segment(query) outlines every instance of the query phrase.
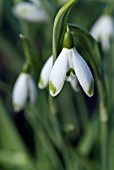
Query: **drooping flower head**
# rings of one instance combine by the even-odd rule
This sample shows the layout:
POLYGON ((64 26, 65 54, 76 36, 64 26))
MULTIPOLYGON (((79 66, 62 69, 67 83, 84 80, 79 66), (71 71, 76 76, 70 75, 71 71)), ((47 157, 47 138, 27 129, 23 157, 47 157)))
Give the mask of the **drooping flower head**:
MULTIPOLYGON (((39 89, 43 89, 47 87, 49 82, 49 78, 51 71, 51 70, 53 66, 53 56, 51 55, 46 62, 43 67, 40 74, 39 82, 38 83, 38 87, 39 89)), ((71 86, 73 89, 73 90, 77 92, 79 90, 78 86, 78 82, 76 76, 74 77, 73 75, 67 76, 66 74, 66 81, 70 82, 71 86)))
POLYGON ((74 46, 73 39, 71 32, 68 29, 64 37, 63 48, 61 52, 55 62, 51 71, 49 81, 49 85, 50 95, 54 97, 55 96, 60 92, 63 87, 66 77, 76 82, 78 80, 80 85, 81 85, 85 93, 90 97, 93 95, 94 89, 94 82, 92 74, 87 64, 84 59, 83 59, 75 48, 74 46))
POLYGON ((108 51, 110 48, 110 37, 114 36, 114 25, 112 17, 109 15, 103 14, 93 25, 90 31, 91 35, 99 42, 101 42, 101 45, 104 52, 108 51))
POLYGON ((15 111, 21 111, 25 106, 28 100, 31 103, 29 104, 33 104, 35 101, 37 92, 36 91, 36 87, 34 82, 30 74, 31 73, 27 73, 24 72, 20 73, 20 74, 16 81, 13 89, 12 98, 13 106, 15 111))
POLYGON ((16 17, 24 20, 30 22, 46 22, 50 19, 49 18, 45 10, 39 6, 39 3, 38 2, 34 0, 34 2, 32 3, 25 2, 21 2, 17 4, 13 7, 13 13, 16 17))

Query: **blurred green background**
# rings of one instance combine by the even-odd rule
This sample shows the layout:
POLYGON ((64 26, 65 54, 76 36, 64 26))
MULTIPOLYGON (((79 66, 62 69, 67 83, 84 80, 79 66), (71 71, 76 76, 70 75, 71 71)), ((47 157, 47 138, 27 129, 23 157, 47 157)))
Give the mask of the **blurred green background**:
MULTIPOLYGON (((17 1, 9 0, 0 0, 0 170, 101 170, 100 157, 100 125, 98 109, 98 99, 97 88, 95 84, 95 93, 92 98, 88 98, 81 89, 78 93, 75 93, 67 82, 62 91, 53 101, 49 96, 48 89, 42 90, 43 91, 37 90, 38 95, 37 100, 34 106, 28 106, 22 111, 17 113, 13 111, 12 100, 12 94, 13 86, 17 77, 21 71, 25 59, 21 39, 20 41, 19 34, 26 29, 26 23, 24 29, 22 26, 20 20, 15 17, 12 12, 12 8, 17 1)), ((27 23, 27 29, 29 29, 29 35, 32 40, 32 44, 31 48, 34 52, 34 55, 38 63, 38 67, 33 76, 37 84, 41 69, 46 60, 52 54, 52 32, 54 19, 57 12, 63 3, 59 0, 43 0, 41 2, 45 10, 49 12, 50 19, 49 23, 27 23)), ((109 1, 79 0, 74 6, 71 11, 68 18, 68 22, 75 23, 89 30, 96 19, 101 15, 109 1)), ((114 140, 110 140, 108 153, 110 170, 113 170, 114 166, 114 146, 112 147, 114 140)), ((114 116, 111 116, 111 121, 109 126, 110 132, 110 138, 114 139, 114 116)), ((114 50, 108 53, 106 57, 113 56, 114 50)), ((77 48, 81 51, 80 47, 77 48)), ((107 64, 107 59, 105 61, 107 64)))

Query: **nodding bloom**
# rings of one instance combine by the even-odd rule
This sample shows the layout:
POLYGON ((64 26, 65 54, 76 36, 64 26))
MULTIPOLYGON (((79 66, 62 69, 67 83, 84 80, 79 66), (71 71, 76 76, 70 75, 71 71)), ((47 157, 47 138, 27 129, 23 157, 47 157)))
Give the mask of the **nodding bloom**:
MULTIPOLYGON (((40 77, 38 85, 39 89, 43 89, 47 87, 49 82, 49 78, 51 71, 51 70, 53 66, 53 56, 50 56, 44 65, 41 71, 40 77)), ((72 86, 73 90, 77 92, 79 90, 78 87, 78 82, 76 76, 71 75, 70 77, 66 75, 66 81, 70 82, 71 86, 72 86)))
POLYGON ((20 73, 20 74, 16 81, 13 89, 12 98, 13 106, 15 111, 21 111, 25 106, 28 100, 31 103, 29 104, 33 104, 35 102, 36 96, 37 93, 35 84, 30 74, 29 73, 25 73, 24 72, 20 73))
POLYGON ((44 9, 40 7, 38 3, 34 0, 34 2, 32 3, 25 2, 21 2, 17 4, 13 7, 13 14, 18 18, 25 20, 29 22, 45 22, 49 21, 48 15, 47 14, 44 9))
POLYGON ((73 39, 71 32, 68 29, 64 37, 63 48, 61 52, 55 62, 51 70, 50 76, 49 79, 49 85, 50 95, 54 97, 55 96, 60 92, 63 87, 65 81, 67 76, 67 79, 71 79, 69 81, 73 80, 72 85, 73 87, 74 83, 77 83, 77 80, 82 87, 85 93, 90 97, 93 95, 94 89, 94 82, 92 74, 87 64, 84 59, 83 59, 75 48, 74 46, 73 39))
POLYGON ((110 39, 113 35, 114 37, 114 25, 112 17, 108 15, 104 14, 93 24, 93 25, 90 31, 91 35, 99 42, 101 42, 101 46, 104 52, 108 51, 110 48, 110 39))

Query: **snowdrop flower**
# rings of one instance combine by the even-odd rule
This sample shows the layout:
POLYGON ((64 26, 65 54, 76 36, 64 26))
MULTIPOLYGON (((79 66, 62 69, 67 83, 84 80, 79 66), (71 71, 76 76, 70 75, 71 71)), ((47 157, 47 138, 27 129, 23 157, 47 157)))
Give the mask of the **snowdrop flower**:
POLYGON ((19 18, 20 18, 29 22, 47 22, 49 19, 46 13, 42 8, 37 6, 35 3, 21 2, 17 4, 13 7, 13 12, 16 17, 19 18))
MULTIPOLYGON (((39 89, 43 89, 47 87, 49 82, 49 78, 51 71, 51 70, 53 66, 53 56, 50 56, 44 65, 41 71, 40 77, 38 85, 39 89)), ((66 76, 66 81, 70 82, 73 89, 73 90, 77 92, 79 90, 78 87, 78 82, 76 76, 74 78, 74 75, 70 76, 66 76)))
POLYGON ((94 87, 94 82, 92 74, 87 64, 77 51, 74 46, 72 35, 68 29, 64 37, 63 49, 62 50, 55 62, 51 71, 49 81, 49 85, 50 95, 54 97, 55 96, 60 92, 63 87, 66 77, 66 76, 71 78, 72 81, 73 79, 72 86, 74 86, 74 83, 77 83, 77 79, 78 80, 83 89, 86 94, 90 97, 93 95, 94 87))
POLYGON ((28 98, 31 105, 32 104, 35 102, 37 91, 36 93, 36 88, 33 80, 30 74, 28 73, 26 73, 22 72, 17 79, 13 89, 12 99, 15 112, 16 111, 21 111, 24 107, 26 105, 28 98))
POLYGON ((104 52, 108 51, 110 48, 110 37, 114 35, 114 25, 113 20, 111 16, 107 15, 105 15, 105 14, 101 16, 93 25, 90 31, 91 34, 96 40, 101 42, 102 50, 103 48, 104 52))

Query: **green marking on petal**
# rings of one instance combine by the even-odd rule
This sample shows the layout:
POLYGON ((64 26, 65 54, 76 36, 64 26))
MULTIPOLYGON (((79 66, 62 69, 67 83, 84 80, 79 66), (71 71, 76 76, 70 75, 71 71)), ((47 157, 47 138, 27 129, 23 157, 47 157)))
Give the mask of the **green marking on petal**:
POLYGON ((67 77, 70 76, 70 75, 72 72, 74 76, 75 74, 75 72, 73 68, 70 68, 66 74, 67 77))
POLYGON ((20 111, 21 109, 20 105, 19 105, 15 103, 14 106, 14 110, 16 111, 20 111))
POLYGON ((28 13, 28 9, 26 8, 22 8, 21 10, 21 14, 23 14, 23 15, 28 13))
POLYGON ((94 81, 92 79, 91 81, 88 92, 89 96, 92 96, 94 92, 94 81))
POLYGON ((39 84, 42 88, 44 86, 44 82, 42 78, 43 77, 40 77, 39 84))
POLYGON ((54 94, 55 94, 57 90, 55 86, 53 84, 51 80, 49 83, 49 88, 53 93, 54 94))

